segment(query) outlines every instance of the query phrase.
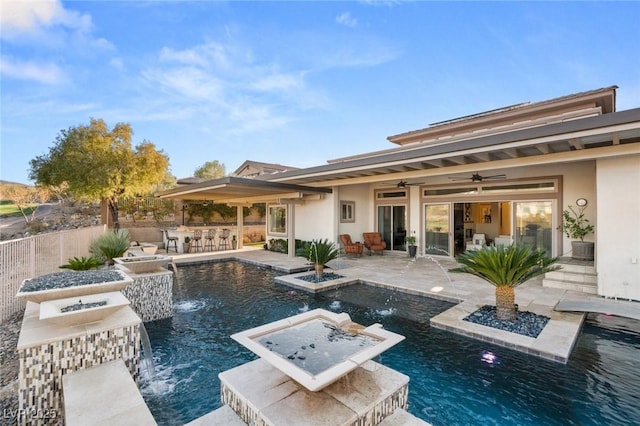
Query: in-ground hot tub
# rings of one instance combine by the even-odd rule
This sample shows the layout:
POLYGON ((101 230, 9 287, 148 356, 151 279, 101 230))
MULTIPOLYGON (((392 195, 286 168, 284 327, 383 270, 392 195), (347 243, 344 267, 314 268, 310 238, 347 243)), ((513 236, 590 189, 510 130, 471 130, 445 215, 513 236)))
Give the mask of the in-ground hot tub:
POLYGON ((235 340, 309 390, 314 392, 322 389, 403 340, 405 337, 383 329, 379 323, 366 327, 352 322, 348 314, 344 313, 339 314, 322 309, 310 311, 238 333, 230 336, 235 340))

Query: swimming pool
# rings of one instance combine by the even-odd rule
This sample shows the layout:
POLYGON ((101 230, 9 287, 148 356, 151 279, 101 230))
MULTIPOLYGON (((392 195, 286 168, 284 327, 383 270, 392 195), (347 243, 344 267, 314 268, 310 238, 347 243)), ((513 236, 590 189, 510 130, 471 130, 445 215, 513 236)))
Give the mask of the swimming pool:
POLYGON ((381 355, 376 360, 409 376, 409 412, 434 425, 542 425, 637 424, 640 414, 640 401, 637 396, 640 373, 640 322, 603 315, 589 315, 568 365, 559 364, 429 327, 429 319, 453 305, 445 302, 363 285, 356 285, 316 295, 275 284, 271 270, 235 262, 220 262, 179 266, 174 291, 174 318, 146 323, 154 354, 156 378, 143 386, 143 395, 159 425, 182 425, 221 406, 218 373, 255 359, 254 355, 229 337, 233 333, 315 308, 349 313, 353 321, 367 326, 378 321, 387 329, 406 336, 406 340, 381 355))

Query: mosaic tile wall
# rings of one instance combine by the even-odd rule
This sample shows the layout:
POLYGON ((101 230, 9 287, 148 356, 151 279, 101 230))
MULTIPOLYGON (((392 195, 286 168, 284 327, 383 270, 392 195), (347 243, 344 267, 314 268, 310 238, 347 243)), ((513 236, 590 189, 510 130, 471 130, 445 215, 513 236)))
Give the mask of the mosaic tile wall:
POLYGON ((172 295, 173 271, 167 271, 150 274, 139 274, 141 275, 130 274, 134 282, 122 290, 123 295, 130 301, 130 306, 139 317, 145 322, 166 318, 173 316, 172 295))
POLYGON ((19 351, 20 370, 19 375, 19 408, 18 425, 64 425, 64 410, 62 388, 62 378, 64 374, 122 358, 135 381, 138 383, 140 355, 140 324, 108 330, 56 342, 25 348, 19 351))

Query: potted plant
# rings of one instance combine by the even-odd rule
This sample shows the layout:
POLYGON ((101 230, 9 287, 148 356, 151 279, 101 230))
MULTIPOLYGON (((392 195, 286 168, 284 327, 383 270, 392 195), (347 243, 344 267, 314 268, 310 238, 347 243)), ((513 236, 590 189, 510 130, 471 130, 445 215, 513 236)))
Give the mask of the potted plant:
POLYGON ((594 227, 584 215, 584 211, 585 207, 579 207, 577 211, 573 206, 568 206, 568 209, 563 211, 562 217, 563 217, 562 223, 558 228, 569 238, 573 239, 572 243, 572 258, 579 260, 594 260, 594 242, 584 242, 585 236, 593 232, 594 227))
POLYGON ((413 258, 414 257, 416 256, 417 250, 416 241, 416 237, 413 235, 411 235, 406 237, 406 243, 408 247, 409 257, 413 258))
POLYGON ((183 250, 184 253, 188 253, 190 252, 191 242, 191 238, 188 236, 184 237, 183 250))
POLYGON ((299 252, 299 255, 301 255, 314 264, 316 273, 317 280, 322 280, 324 271, 324 265, 330 261, 337 258, 339 254, 339 250, 333 242, 329 242, 327 238, 323 240, 313 240, 310 242, 306 242, 299 252))

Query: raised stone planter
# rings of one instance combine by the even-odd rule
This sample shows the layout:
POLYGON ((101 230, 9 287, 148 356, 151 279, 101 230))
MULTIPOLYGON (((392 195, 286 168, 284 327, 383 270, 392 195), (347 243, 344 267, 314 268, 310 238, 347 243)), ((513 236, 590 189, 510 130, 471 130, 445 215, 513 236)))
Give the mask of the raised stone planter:
POLYGON ((49 300, 63 299, 65 298, 83 296, 91 294, 118 291, 122 289, 134 281, 124 271, 113 269, 109 270, 75 271, 68 271, 53 273, 30 279, 24 280, 19 291, 16 295, 17 298, 37 303, 49 300))
POLYGON ((235 334, 230 337, 235 340, 312 392, 319 391, 403 340, 404 336, 383 329, 379 323, 366 327, 352 322, 348 314, 344 313, 339 314, 322 309, 316 309, 308 312, 296 315, 235 334))
POLYGON ((158 271, 158 269, 166 267, 172 260, 170 256, 155 255, 153 256, 133 256, 114 258, 114 261, 119 267, 123 267, 134 274, 139 274, 158 271))
POLYGON ((97 321, 104 319, 123 307, 129 305, 129 300, 120 292, 109 292, 70 298, 47 301, 40 303, 40 321, 47 321, 57 325, 66 326, 80 325, 97 321))

